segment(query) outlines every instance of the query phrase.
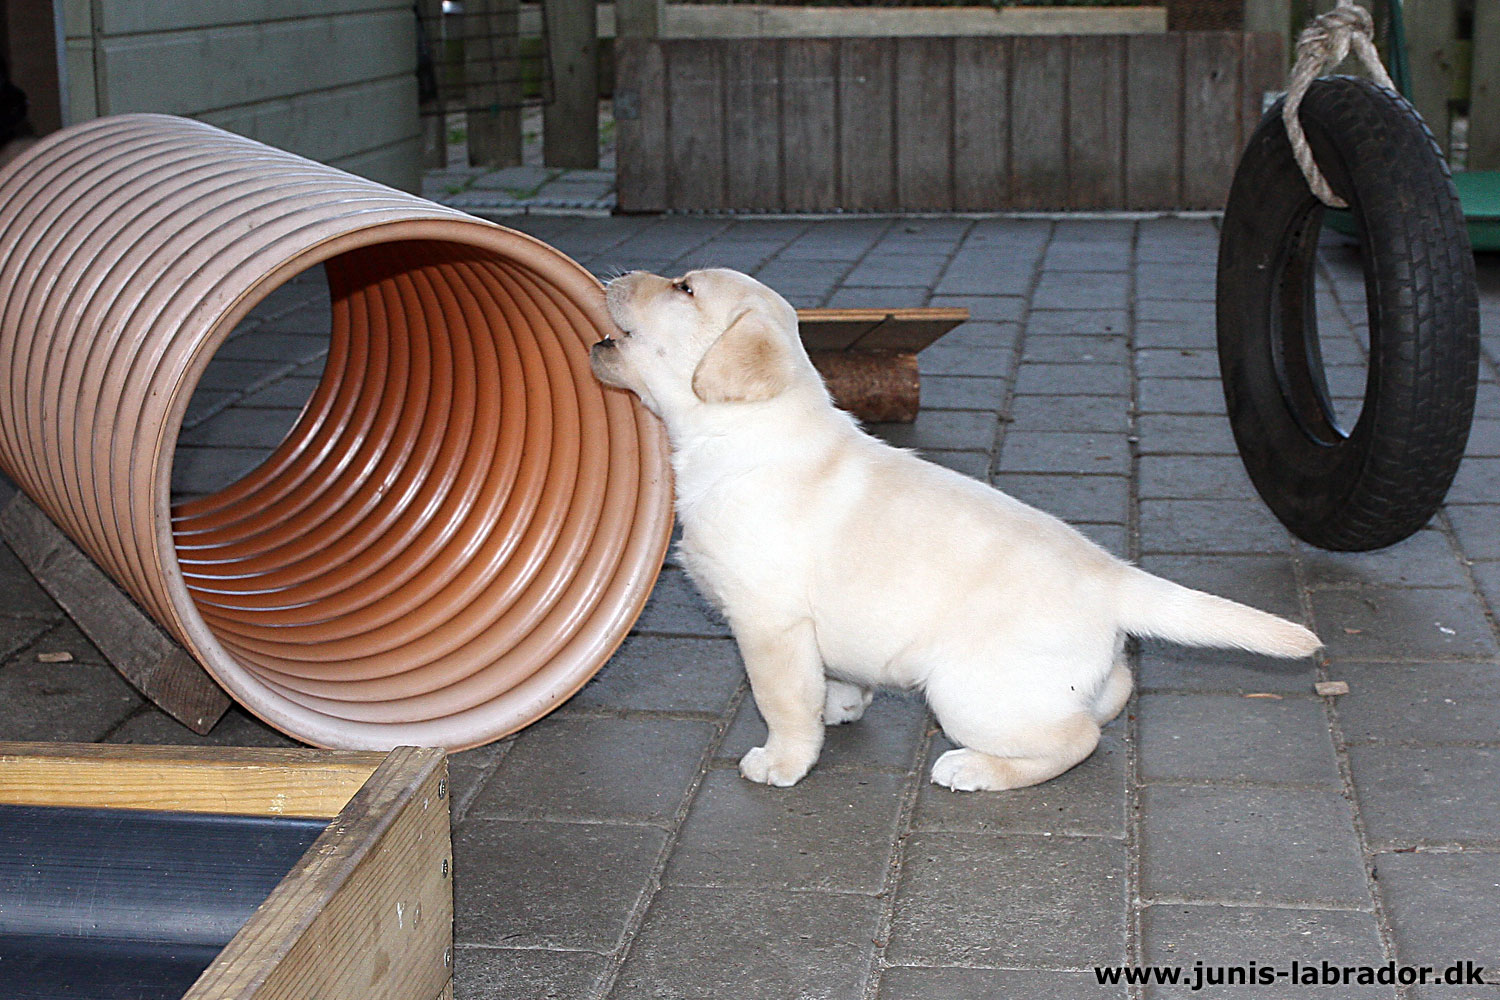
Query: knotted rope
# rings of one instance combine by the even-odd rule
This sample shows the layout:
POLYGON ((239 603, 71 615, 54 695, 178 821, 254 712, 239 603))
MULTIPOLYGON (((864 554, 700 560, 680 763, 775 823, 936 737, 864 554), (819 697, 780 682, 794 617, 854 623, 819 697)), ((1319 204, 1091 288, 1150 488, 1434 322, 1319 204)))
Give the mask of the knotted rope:
POLYGON ((1300 35, 1296 47, 1297 58, 1291 74, 1282 116, 1296 160, 1313 193, 1325 204, 1337 208, 1347 207, 1347 203, 1335 195, 1317 166, 1301 125, 1298 110, 1309 86, 1326 69, 1340 64, 1353 49, 1378 85, 1394 91, 1395 87, 1381 62, 1373 41, 1374 25, 1370 13, 1352 0, 1338 0, 1338 7, 1317 17, 1300 35))

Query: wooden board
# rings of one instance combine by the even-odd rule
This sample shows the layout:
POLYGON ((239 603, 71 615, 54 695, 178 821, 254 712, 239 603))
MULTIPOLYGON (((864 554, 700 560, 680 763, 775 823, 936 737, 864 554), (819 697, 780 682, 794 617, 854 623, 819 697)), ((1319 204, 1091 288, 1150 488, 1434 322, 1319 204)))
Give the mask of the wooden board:
POLYGON ((860 309, 806 309, 798 311, 799 326, 804 344, 811 351, 883 351, 916 353, 971 317, 969 311, 961 306, 899 309, 864 308, 860 309))
POLYGON ((953 147, 954 208, 959 211, 995 211, 1010 204, 1010 38, 955 38, 953 81, 955 130, 953 147))
POLYGON ((231 700, 207 672, 66 536, 26 494, 18 491, 0 515, 0 535, 41 585, 126 680, 154 704, 197 733, 206 734, 226 712, 231 700))
POLYGON ((670 207, 682 209, 716 209, 725 207, 723 82, 720 58, 722 47, 703 41, 687 41, 673 47, 667 56, 667 196, 670 207))
POLYGON ((947 211, 953 208, 953 170, 951 137, 953 133, 953 38, 897 38, 896 42, 896 166, 898 203, 904 211, 947 211))
POLYGON ((1182 34, 1130 36, 1127 41, 1125 160, 1125 200, 1130 207, 1141 209, 1170 209, 1184 204, 1181 193, 1182 159, 1182 34))
POLYGON ((1011 176, 1012 207, 1025 210, 1051 210, 1065 208, 1067 203, 1066 156, 1066 99, 1067 47, 1048 37, 1017 37, 1013 43, 1014 68, 1011 111, 1011 176))
POLYGON ((1477 3, 1474 10, 1472 70, 1470 101, 1469 151, 1467 169, 1475 171, 1500 171, 1500 3, 1477 3))
POLYGON ((839 150, 841 202, 852 211, 895 211, 900 204, 896 191, 894 154, 895 146, 895 50, 885 39, 847 38, 838 41, 839 85, 839 150))
POLYGON ((823 210, 837 202, 839 145, 836 115, 836 74, 834 64, 834 42, 826 39, 790 39, 782 41, 781 106, 782 134, 781 152, 786 210, 795 212, 823 210))
POLYGON ((623 212, 660 212, 668 208, 665 163, 661 150, 667 133, 665 72, 662 47, 653 40, 620 37, 615 44, 616 77, 613 100, 616 124, 617 156, 617 204, 623 212))
POLYGON ((0 743, 0 803, 17 805, 100 807, 328 818, 337 815, 386 757, 379 753, 321 750, 128 746, 59 743, 43 744, 0 743))
POLYGON ((783 196, 779 157, 781 129, 778 70, 779 49, 772 41, 750 39, 724 50, 724 101, 725 105, 724 128, 726 174, 726 199, 730 206, 757 211, 772 211, 781 208, 783 196))
POLYGON ((1267 95, 1284 90, 1286 71, 1286 56, 1281 36, 1268 32, 1258 32, 1245 36, 1241 71, 1240 147, 1245 147, 1264 116, 1264 107, 1267 95))
POLYGON ((1122 166, 1124 139, 1124 39, 1118 36, 1076 36, 1069 39, 1068 94, 1068 206, 1074 209, 1107 209, 1124 203, 1124 180, 1122 166))
POLYGON ((1236 143, 1224 141, 1224 137, 1237 137, 1240 133, 1240 77, 1241 35, 1227 32, 1189 32, 1184 34, 1183 81, 1183 135, 1182 204, 1189 209, 1211 209, 1224 205, 1239 153, 1236 143))

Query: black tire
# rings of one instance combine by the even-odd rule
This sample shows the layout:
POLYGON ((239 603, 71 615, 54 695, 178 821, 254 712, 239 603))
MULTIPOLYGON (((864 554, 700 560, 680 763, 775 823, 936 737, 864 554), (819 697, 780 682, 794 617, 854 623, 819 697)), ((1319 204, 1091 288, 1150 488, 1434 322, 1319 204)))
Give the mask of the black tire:
POLYGON ((1463 457, 1474 407, 1479 355, 1478 303, 1473 259, 1456 193, 1439 149, 1416 111, 1400 96, 1362 79, 1332 76, 1312 83, 1299 114, 1320 168, 1353 214, 1364 260, 1370 351, 1363 407, 1352 430, 1339 428, 1328 393, 1317 332, 1313 269, 1323 212, 1295 163, 1277 105, 1264 117, 1240 161, 1225 210, 1218 266, 1217 325, 1223 388, 1238 450, 1253 483, 1273 512, 1296 536, 1325 549, 1360 551, 1391 545, 1423 527, 1439 507, 1463 457))

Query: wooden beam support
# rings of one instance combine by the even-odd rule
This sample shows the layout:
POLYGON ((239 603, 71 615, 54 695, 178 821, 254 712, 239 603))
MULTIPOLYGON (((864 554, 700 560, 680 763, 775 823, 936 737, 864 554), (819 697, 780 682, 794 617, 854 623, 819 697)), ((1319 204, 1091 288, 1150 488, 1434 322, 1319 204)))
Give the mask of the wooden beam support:
POLYGON ((543 107, 543 158, 546 166, 592 169, 598 168, 598 69, 597 6, 594 0, 543 0, 551 70, 551 98, 543 107))

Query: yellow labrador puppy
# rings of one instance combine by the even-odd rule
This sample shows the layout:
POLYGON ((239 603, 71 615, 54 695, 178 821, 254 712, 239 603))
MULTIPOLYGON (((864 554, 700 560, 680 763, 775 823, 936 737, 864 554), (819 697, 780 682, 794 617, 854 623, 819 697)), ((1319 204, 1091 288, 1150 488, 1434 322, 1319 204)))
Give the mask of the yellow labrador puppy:
POLYGON ((746 275, 715 268, 671 279, 637 271, 609 283, 606 302, 620 333, 592 347, 592 369, 602 382, 632 391, 664 421, 671 441, 683 564, 704 595, 725 614, 739 645, 769 738, 740 761, 741 774, 756 782, 788 787, 803 777, 819 757, 825 726, 859 719, 878 684, 921 690, 948 736, 962 746, 937 760, 931 780, 957 790, 1017 788, 1048 780, 1087 758, 1133 686, 1121 649, 1127 634, 1290 657, 1306 656, 1321 646, 1311 631, 1282 618, 1160 579, 1115 558, 1061 521, 969 478, 882 443, 835 406, 800 342, 795 311, 780 295, 746 275))

